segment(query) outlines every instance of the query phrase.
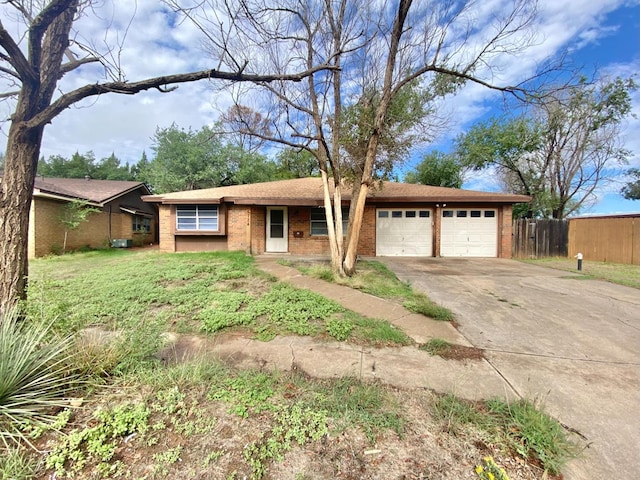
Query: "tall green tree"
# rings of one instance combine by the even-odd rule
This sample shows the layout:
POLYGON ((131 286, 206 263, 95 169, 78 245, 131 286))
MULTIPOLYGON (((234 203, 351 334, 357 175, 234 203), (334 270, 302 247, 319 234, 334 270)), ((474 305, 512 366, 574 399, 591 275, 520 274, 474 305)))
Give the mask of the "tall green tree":
POLYGON ((640 168, 632 168, 627 171, 627 175, 631 178, 623 187, 621 191, 622 195, 627 199, 632 200, 640 200, 640 168))
POLYGON ((276 155, 276 179, 289 179, 319 176, 318 162, 312 153, 306 150, 296 150, 292 148, 285 148, 276 155))
MULTIPOLYGON (((205 80, 268 82, 279 80, 300 81, 312 73, 328 66, 314 64, 310 70, 293 73, 288 69, 301 65, 290 65, 273 74, 256 73, 253 65, 259 61, 237 63, 227 71, 220 67, 221 59, 229 58, 227 49, 228 41, 215 42, 216 32, 207 33, 207 38, 214 41, 214 52, 219 58, 212 62, 216 68, 177 74, 168 74, 136 81, 128 78, 120 61, 127 56, 113 55, 123 50, 122 35, 94 28, 97 23, 78 20, 101 15, 100 6, 94 2, 79 0, 52 0, 46 1, 12 0, 0 3, 0 77, 3 87, 0 98, 11 100, 13 111, 8 117, 6 160, 0 188, 0 306, 0 312, 8 312, 24 297, 28 270, 27 250, 29 213, 36 173, 45 126, 70 107, 84 99, 107 94, 134 94, 151 89, 167 92, 174 90, 177 84, 205 80), (62 78, 88 64, 95 64, 104 68, 84 69, 82 79, 87 78, 87 84, 67 83, 74 86, 66 91, 60 83, 62 78), (5 28, 5 22, 12 22, 11 26, 5 28), (86 77, 94 74, 95 78, 86 77)), ((189 19, 197 15, 197 6, 186 11, 177 1, 172 15, 178 17, 174 24, 180 24, 181 17, 189 19)), ((158 7, 166 13, 166 2, 158 7)))
POLYGON ((87 176, 95 179, 96 166, 94 153, 90 151, 84 154, 78 152, 74 153, 70 159, 68 159, 60 155, 51 155, 48 160, 41 159, 38 164, 38 168, 37 173, 45 177, 62 178, 83 178, 87 176))
POLYGON ((495 167, 507 191, 533 196, 533 201, 524 215, 530 217, 539 216, 560 219, 580 210, 592 201, 598 188, 610 181, 615 172, 614 167, 627 162, 630 152, 620 145, 620 126, 623 120, 631 114, 631 92, 637 88, 633 79, 617 78, 591 83, 582 80, 579 84, 560 91, 557 95, 544 98, 529 115, 516 118, 496 119, 475 125, 470 131, 457 140, 456 153, 465 165, 477 171, 495 167))
POLYGON ((92 178, 107 180, 119 180, 128 181, 134 179, 128 164, 122 165, 119 159, 118 159, 113 152, 109 157, 104 158, 100 160, 95 167, 92 178))
POLYGON ((435 150, 425 155, 420 163, 417 164, 414 170, 406 173, 404 181, 408 183, 417 183, 425 185, 431 185, 452 188, 461 188, 463 183, 463 167, 454 155, 445 153, 435 150))
POLYGON ((169 128, 157 128, 152 148, 156 156, 145 165, 139 165, 139 180, 146 182, 157 193, 197 189, 248 183, 255 183, 276 179, 276 164, 259 153, 247 151, 241 146, 223 143, 224 135, 209 127, 204 127, 198 131, 181 129, 174 124, 169 128))

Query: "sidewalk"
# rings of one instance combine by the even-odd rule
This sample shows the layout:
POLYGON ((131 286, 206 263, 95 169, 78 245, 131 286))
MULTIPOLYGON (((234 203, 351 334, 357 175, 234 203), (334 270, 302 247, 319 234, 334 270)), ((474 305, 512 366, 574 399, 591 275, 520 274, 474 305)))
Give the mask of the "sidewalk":
MULTIPOLYGON (((225 338, 214 345, 213 350, 223 359, 241 367, 270 368, 281 370, 299 369, 311 376, 325 378, 352 376, 370 381, 377 380, 399 387, 427 388, 444 393, 454 393, 458 396, 470 399, 501 397, 514 397, 516 393, 488 361, 465 361, 445 360, 420 350, 416 346, 376 348, 322 341, 307 337, 278 337, 268 343, 245 338, 225 338)), ((447 322, 436 321, 408 311, 401 306, 353 289, 305 276, 293 268, 278 264, 278 257, 260 256, 256 258, 258 268, 299 288, 309 289, 335 301, 364 316, 386 320, 402 329, 419 345, 435 337, 457 344, 469 346, 469 342, 453 327, 447 322)))

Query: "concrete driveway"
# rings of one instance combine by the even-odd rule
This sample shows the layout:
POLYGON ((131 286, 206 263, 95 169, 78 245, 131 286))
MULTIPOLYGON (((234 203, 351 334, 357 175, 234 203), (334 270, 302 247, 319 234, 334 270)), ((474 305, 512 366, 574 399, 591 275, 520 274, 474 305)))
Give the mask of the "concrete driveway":
POLYGON ((640 290, 593 280, 581 280, 580 276, 557 270, 502 259, 382 258, 401 279, 409 282, 436 302, 449 308, 456 314, 460 331, 473 345, 486 349, 487 360, 521 396, 542 401, 547 412, 585 437, 589 446, 580 459, 572 461, 565 469, 565 478, 569 480, 588 480, 604 478, 640 479, 640 290))

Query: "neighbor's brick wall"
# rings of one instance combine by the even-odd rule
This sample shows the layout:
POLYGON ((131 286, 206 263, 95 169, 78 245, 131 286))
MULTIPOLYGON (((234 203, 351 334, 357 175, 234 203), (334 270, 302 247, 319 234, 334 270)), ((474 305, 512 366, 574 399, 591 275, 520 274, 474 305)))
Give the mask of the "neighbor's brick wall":
MULTIPOLYGON (((62 251, 65 228, 60 222, 59 218, 66 203, 42 198, 35 198, 32 203, 29 230, 30 228, 28 252, 31 258, 43 256, 62 251)), ((108 245, 108 236, 109 216, 107 212, 103 212, 90 214, 87 222, 81 224, 78 230, 68 232, 66 249, 72 250, 88 246, 94 248, 100 248, 108 245)), ((117 219, 114 224, 119 224, 121 219, 117 219)))

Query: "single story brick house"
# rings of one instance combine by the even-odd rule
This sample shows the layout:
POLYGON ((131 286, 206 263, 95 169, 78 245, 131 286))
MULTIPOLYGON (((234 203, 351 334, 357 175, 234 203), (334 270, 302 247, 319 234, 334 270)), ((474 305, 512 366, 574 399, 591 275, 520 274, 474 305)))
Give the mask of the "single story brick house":
POLYGON ((142 182, 83 179, 36 177, 29 221, 28 252, 29 258, 39 257, 60 251, 63 245, 65 228, 60 219, 64 206, 75 200, 86 201, 89 206, 99 209, 99 213, 91 213, 77 230, 69 230, 66 249, 70 250, 86 247, 96 248, 109 246, 114 239, 122 239, 133 245, 141 245, 157 242, 157 206, 142 201, 141 197, 151 193, 142 182))
MULTIPOLYGON (((143 197, 143 201, 159 204, 159 220, 160 250, 166 252, 225 250, 243 250, 251 254, 284 253, 303 255, 328 255, 329 249, 323 203, 323 191, 321 178, 297 179, 178 192, 143 197)), ((366 202, 358 254, 368 256, 446 256, 510 258, 512 235, 512 204, 530 201, 528 196, 483 192, 404 183, 382 182, 372 189, 366 202)), ((344 193, 345 232, 349 198, 345 188, 344 193)))

